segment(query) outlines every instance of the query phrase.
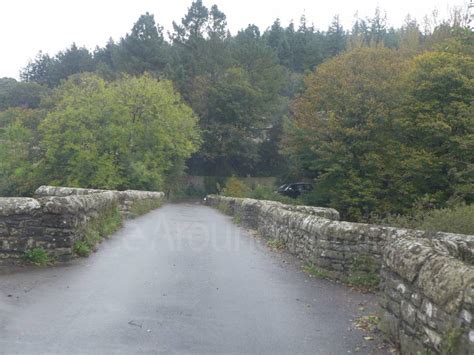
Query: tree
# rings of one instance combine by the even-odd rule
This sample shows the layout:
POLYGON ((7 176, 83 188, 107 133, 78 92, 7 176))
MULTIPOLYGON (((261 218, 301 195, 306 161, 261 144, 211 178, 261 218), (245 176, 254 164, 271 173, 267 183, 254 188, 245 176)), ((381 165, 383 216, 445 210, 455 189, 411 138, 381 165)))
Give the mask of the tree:
POLYGON ((287 40, 287 34, 284 28, 281 27, 279 18, 273 24, 270 29, 270 30, 265 33, 268 45, 275 51, 281 64, 287 67, 291 67, 292 60, 288 41, 287 40))
POLYGON ((41 52, 38 54, 34 61, 29 62, 27 66, 23 70, 20 77, 25 81, 30 82, 34 82, 51 87, 57 86, 61 81, 66 79, 71 75, 86 72, 93 72, 95 69, 95 64, 92 55, 89 50, 83 47, 78 48, 74 42, 69 48, 56 54, 53 58, 48 55, 41 52))
POLYGON ((43 176, 36 170, 41 159, 41 151, 39 148, 39 136, 37 130, 37 126, 44 116, 44 112, 40 110, 36 110, 21 108, 11 108, 0 113, 0 196, 30 196, 39 184, 44 183, 43 176))
POLYGON ((14 79, 10 78, 0 78, 0 112, 11 107, 19 107, 35 109, 39 107, 42 98, 46 95, 47 91, 46 88, 36 83, 18 82, 14 79))
POLYGON ((142 15, 134 25, 130 34, 121 39, 120 43, 112 53, 112 60, 118 71, 136 75, 147 72, 152 73, 159 73, 163 72, 169 60, 168 45, 165 41, 163 35, 163 28, 155 23, 154 16, 148 13, 142 15))
POLYGON ((49 54, 44 54, 40 51, 34 60, 30 60, 26 67, 21 71, 20 76, 23 81, 28 82, 35 82, 42 85, 46 85, 51 87, 55 84, 52 72, 55 60, 48 55, 49 54))
POLYGON ((387 32, 386 21, 387 23, 387 18, 386 14, 381 14, 380 8, 376 7, 374 18, 368 19, 370 25, 370 29, 371 45, 374 46, 378 46, 386 43, 385 42, 387 32))
POLYGON ((168 81, 158 81, 148 76, 137 78, 128 77, 108 85, 98 77, 90 74, 72 77, 56 90, 54 109, 50 111, 40 127, 43 136, 42 145, 45 149, 44 172, 51 183, 76 186, 103 188, 130 188, 156 190, 162 187, 168 171, 173 170, 175 162, 185 159, 198 148, 199 136, 196 127, 196 121, 190 108, 186 106, 168 81))
POLYGON ((190 99, 193 82, 195 78, 208 76, 215 81, 219 75, 231 65, 231 60, 227 38, 229 34, 227 28, 226 15, 220 11, 216 5, 213 5, 210 12, 199 0, 193 2, 187 13, 182 19, 180 25, 173 22, 174 31, 171 37, 173 42, 171 63, 168 67, 168 74, 176 83, 185 99, 189 101, 190 99))
POLYGON ((434 52, 428 52, 415 58, 411 69, 407 75, 406 89, 407 95, 402 107, 404 107, 403 114, 398 121, 400 129, 404 134, 400 137, 409 153, 403 163, 405 175, 413 182, 415 192, 418 197, 425 195, 435 203, 442 206, 451 197, 462 198, 471 204, 474 199, 474 57, 461 54, 434 52))
POLYGON ((201 117, 201 127, 203 131, 204 142, 197 159, 204 166, 206 170, 217 176, 226 176, 252 170, 258 160, 258 140, 261 136, 261 130, 265 128, 268 123, 264 116, 263 93, 251 83, 248 73, 239 67, 228 70, 222 78, 208 91, 207 114, 201 117))
POLYGON ((325 58, 329 58, 335 56, 343 51, 346 47, 346 34, 341 24, 338 16, 334 16, 333 20, 327 31, 325 43, 325 58))
POLYGON ((217 39, 222 40, 226 39, 229 35, 229 33, 227 29, 227 25, 226 16, 223 12, 220 11, 217 5, 213 5, 209 14, 207 32, 210 39, 217 39))
POLYGON ((400 149, 392 134, 393 121, 401 99, 401 86, 399 79, 404 67, 403 61, 394 50, 361 48, 339 56, 319 66, 314 73, 305 78, 306 89, 303 94, 295 100, 292 110, 293 116, 283 147, 290 160, 297 164, 297 170, 306 176, 315 179, 315 191, 313 204, 334 206, 347 218, 356 220, 373 212, 383 213, 400 207, 398 199, 404 196, 398 185, 396 163, 397 155, 400 149))
POLYGON ((410 55, 415 55, 422 50, 422 45, 423 37, 418 25, 417 21, 413 19, 409 16, 405 19, 405 23, 398 32, 399 41, 398 39, 400 49, 410 55))
MULTIPOLYGON (((203 5, 202 0, 194 0, 188 10, 187 14, 182 19, 180 25, 173 21, 174 34, 172 36, 173 42, 190 45, 195 45, 199 41, 204 39, 205 31, 206 31, 209 19, 209 10, 203 5)), ((213 15, 217 18, 215 19, 222 18, 223 13, 218 12, 216 5, 213 15)), ((216 25, 220 22, 216 21, 210 26, 216 25)))
POLYGON ((189 163, 192 172, 222 175, 230 174, 243 175, 255 173, 257 164, 260 160, 259 147, 267 138, 267 130, 277 123, 281 119, 280 110, 282 103, 281 93, 285 82, 285 70, 279 65, 276 55, 261 36, 257 26, 249 26, 245 31, 241 31, 233 40, 231 44, 231 54, 234 62, 239 64, 224 71, 215 76, 200 75, 193 79, 190 100, 200 118, 200 125, 203 131, 204 142, 199 153, 192 158, 189 163))

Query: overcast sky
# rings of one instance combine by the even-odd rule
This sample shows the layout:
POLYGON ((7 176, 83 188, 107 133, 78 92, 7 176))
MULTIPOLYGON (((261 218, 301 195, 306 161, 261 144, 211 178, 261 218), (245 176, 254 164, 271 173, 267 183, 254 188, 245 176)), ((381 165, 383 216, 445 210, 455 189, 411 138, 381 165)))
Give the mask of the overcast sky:
MULTIPOLYGON (((156 20, 169 31, 173 20, 178 21, 182 18, 192 0, 84 0, 78 1, 56 0, 0 0, 0 76, 18 77, 19 70, 41 50, 53 54, 74 42, 79 46, 93 48, 97 45, 103 46, 110 37, 116 40, 128 33, 139 16, 147 11, 154 14, 156 20)), ((308 23, 313 22, 317 28, 326 29, 334 14, 338 14, 345 27, 350 27, 357 11, 360 17, 372 16, 377 5, 387 12, 389 23, 397 26, 401 24, 408 13, 419 20, 436 8, 444 17, 448 12, 448 7, 463 6, 467 0, 361 0, 357 1, 341 0, 222 0, 208 1, 204 0, 204 4, 209 7, 215 3, 227 16, 228 24, 232 34, 251 23, 258 25, 263 30, 279 17, 285 26, 291 20, 298 22, 304 12, 308 23)))

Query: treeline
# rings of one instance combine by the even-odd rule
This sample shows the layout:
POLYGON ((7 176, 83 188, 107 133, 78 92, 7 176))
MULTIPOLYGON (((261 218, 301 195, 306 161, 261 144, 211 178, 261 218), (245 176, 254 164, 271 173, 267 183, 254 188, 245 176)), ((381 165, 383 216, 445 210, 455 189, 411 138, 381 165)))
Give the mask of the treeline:
MULTIPOLYGON (((365 218, 372 213, 404 212, 420 197, 440 205, 454 197, 472 202, 472 115, 472 33, 465 28, 465 16, 455 11, 449 20, 441 21, 434 16, 425 20, 423 26, 408 17, 401 28, 388 27, 386 15, 377 10, 372 18, 357 19, 351 29, 344 29, 336 15, 328 29, 320 30, 303 18, 283 28, 279 20, 263 31, 253 24, 233 35, 228 31, 225 15, 215 5, 209 8, 197 0, 167 36, 150 13, 142 15, 127 34, 117 42, 111 41, 93 51, 74 45, 52 56, 41 53, 21 72, 22 83, 2 79, 0 88, 0 128, 2 155, 22 157, 0 165, 1 181, 24 181, 0 188, 0 194, 24 194, 37 180, 97 187, 161 187, 165 181, 174 182, 186 166, 189 174, 225 176, 278 176, 288 179, 310 178, 315 180, 316 192, 308 202, 336 207, 351 219, 365 218), (187 117, 187 136, 174 146, 174 138, 147 136, 148 143, 130 147, 125 131, 134 127, 133 109, 128 111, 128 124, 120 122, 119 114, 110 119, 123 133, 108 131, 105 137, 97 133, 107 126, 109 111, 125 103, 116 99, 118 87, 141 81, 152 87, 166 86, 166 107, 176 100, 184 113, 177 111, 173 117, 153 112, 157 126, 166 126, 176 118, 187 117), (83 141, 73 122, 82 122, 95 138, 91 156, 83 146, 76 150, 84 152, 82 158, 74 158, 65 148, 83 141), (180 152, 177 156, 165 155, 153 162, 153 155, 161 149, 180 152), (91 125, 85 107, 98 104, 104 111, 94 109, 91 125), (15 125, 28 130, 24 135, 8 131, 15 125), (121 148, 108 146, 118 138, 121 148), (153 139, 165 140, 169 145, 162 146, 153 139), (101 95, 111 99, 103 107, 101 95), (71 126, 69 133, 58 121, 71 126), (194 123, 188 105, 198 119, 194 123), (90 88, 104 87, 100 94, 90 88), (158 168, 153 178, 147 175, 158 168)), ((133 100, 156 107, 158 90, 144 102, 137 89, 133 100)))

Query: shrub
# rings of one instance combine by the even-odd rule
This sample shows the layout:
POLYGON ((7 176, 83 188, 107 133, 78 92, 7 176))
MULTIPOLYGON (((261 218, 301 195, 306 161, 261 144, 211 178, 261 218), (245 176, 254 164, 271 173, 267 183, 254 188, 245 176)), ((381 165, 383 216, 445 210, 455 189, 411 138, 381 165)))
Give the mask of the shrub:
POLYGON ((86 257, 90 255, 92 251, 92 250, 88 243, 83 241, 77 241, 74 246, 74 251, 78 256, 82 257, 86 257))
POLYGON ((353 286, 362 287, 366 288, 368 290, 374 290, 378 286, 380 282, 380 278, 378 275, 379 269, 378 265, 374 261, 369 255, 362 255, 357 256, 353 258, 352 263, 350 269, 350 274, 346 281, 349 284, 353 286))
POLYGON ((118 207, 116 207, 111 210, 106 216, 101 223, 98 224, 99 228, 99 233, 101 237, 105 237, 113 233, 119 229, 121 227, 122 223, 122 217, 118 207))
POLYGON ((256 185, 254 189, 250 190, 247 197, 255 199, 264 200, 275 201, 283 203, 292 205, 301 204, 301 199, 294 199, 290 197, 281 195, 275 191, 276 190, 268 186, 256 185))
POLYGON ((230 177, 227 181, 225 186, 222 192, 223 195, 231 197, 235 197, 240 198, 247 197, 250 191, 249 187, 244 183, 237 178, 235 177, 230 177))
POLYGON ((267 244, 271 249, 280 251, 285 249, 285 245, 283 241, 279 239, 271 239, 267 241, 267 244))
POLYGON ((380 220, 376 220, 376 222, 386 225, 394 226, 403 228, 418 229, 432 231, 440 231, 444 232, 474 235, 474 205, 468 205, 462 204, 456 206, 440 209, 428 210, 416 207, 411 215, 400 216, 400 215, 388 217, 380 220))
POLYGON ((250 198, 264 200, 268 200, 274 198, 276 194, 272 188, 267 186, 257 185, 249 192, 248 197, 250 198))
MULTIPOLYGON (((140 216, 160 207, 163 205, 163 200, 151 199, 145 199, 143 200, 135 201, 131 207, 129 212, 130 212, 132 218, 134 218, 140 216)), ((117 226, 120 227, 120 224, 117 226)))
POLYGON ((310 264, 308 264, 303 267, 303 271, 310 275, 310 276, 320 278, 328 278, 329 276, 328 272, 325 270, 321 269, 317 269, 314 265, 310 264))
POLYGON ((361 274, 357 275, 351 274, 346 280, 346 281, 349 285, 359 287, 363 287, 365 288, 369 291, 373 291, 377 288, 380 283, 380 279, 378 275, 373 273, 367 273, 365 274, 361 274))
MULTIPOLYGON (((208 194, 204 188, 200 188, 193 185, 189 185, 184 188, 174 190, 171 195, 171 200, 173 201, 177 201, 189 199, 202 199, 208 194)), ((215 191, 211 192, 215 194, 215 191)))
POLYGON ((261 185, 257 184, 250 187, 236 177, 228 178, 227 182, 222 192, 223 195, 231 197, 246 198, 250 198, 260 200, 266 200, 279 202, 284 204, 295 205, 300 205, 305 204, 302 198, 295 199, 290 197, 281 195, 277 192, 275 187, 271 187, 267 185, 261 185))
POLYGON ((232 209, 228 203, 224 202, 220 202, 217 207, 218 210, 222 212, 222 213, 227 215, 231 215, 233 210, 232 209))
POLYGON ((89 256, 94 248, 103 238, 108 236, 120 228, 122 224, 122 217, 120 212, 118 206, 114 206, 105 213, 88 224, 84 231, 84 237, 82 241, 77 241, 74 246, 74 251, 78 256, 85 257, 89 256))
POLYGON ((38 248, 33 248, 25 252, 24 257, 25 260, 29 262, 38 266, 43 266, 47 265, 51 263, 51 259, 47 252, 42 248, 40 247, 36 247, 38 248))
POLYGON ((237 212, 237 213, 234 214, 233 219, 234 223, 240 225, 242 222, 242 218, 241 214, 237 212))

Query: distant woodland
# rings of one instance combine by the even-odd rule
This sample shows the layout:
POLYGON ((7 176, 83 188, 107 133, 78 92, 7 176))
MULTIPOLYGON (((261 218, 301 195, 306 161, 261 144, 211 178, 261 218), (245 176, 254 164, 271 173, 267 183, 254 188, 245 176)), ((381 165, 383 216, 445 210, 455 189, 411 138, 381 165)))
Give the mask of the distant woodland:
POLYGON ((265 30, 251 24, 232 36, 227 27, 226 16, 216 5, 209 7, 196 0, 168 34, 151 13, 143 14, 124 37, 92 51, 74 44, 54 55, 41 52, 21 70, 21 81, 8 78, 0 79, 0 196, 28 196, 40 183, 99 188, 156 190, 176 188, 182 174, 216 176, 277 176, 281 181, 312 180, 315 188, 305 203, 338 208, 347 219, 363 220, 374 214, 381 216, 408 213, 419 203, 444 208, 453 202, 471 204, 474 200, 474 36, 462 11, 453 11, 449 19, 440 19, 434 13, 420 22, 408 17, 400 28, 387 26, 387 15, 377 8, 372 17, 355 19, 352 28, 343 28, 336 15, 328 29, 320 29, 305 18, 284 28, 278 19, 265 30))

